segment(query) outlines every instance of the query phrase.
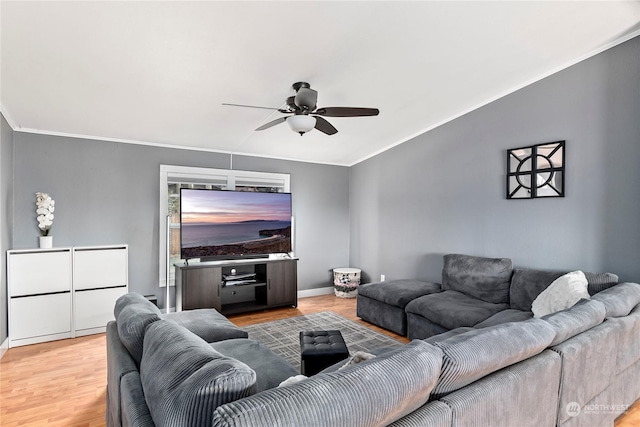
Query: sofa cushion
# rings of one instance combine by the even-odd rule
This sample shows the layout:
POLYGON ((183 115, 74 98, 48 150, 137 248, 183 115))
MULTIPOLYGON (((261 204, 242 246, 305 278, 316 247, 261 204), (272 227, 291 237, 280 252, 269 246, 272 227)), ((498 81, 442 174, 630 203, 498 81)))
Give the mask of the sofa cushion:
POLYGON ((460 328, 453 329, 443 333, 431 336, 421 340, 427 343, 431 344, 448 339, 455 336, 465 333, 474 329, 471 327, 458 327, 460 328))
POLYGON ((214 309, 196 309, 194 310, 188 310, 164 314, 161 317, 165 320, 179 324, 209 343, 236 338, 248 338, 248 333, 237 327, 224 316, 214 309))
POLYGON ((502 311, 501 311, 474 326, 476 328, 480 328, 489 327, 505 323, 511 322, 522 321, 530 319, 533 317, 533 313, 529 311, 524 311, 512 309, 507 309, 502 311))
POLYGON ((432 344, 443 350, 443 366, 440 378, 432 393, 433 397, 437 399, 449 393, 475 381, 491 373, 540 353, 551 343, 555 336, 555 330, 546 322, 539 319, 531 319, 526 321, 507 323, 488 328, 474 329, 432 344))
POLYGON ((557 425, 562 425, 572 417, 566 409, 568 405, 577 405, 582 408, 609 386, 614 377, 618 350, 619 326, 612 322, 605 321, 600 324, 561 343, 550 348, 562 357, 562 366, 560 384, 557 425))
POLYGON ((627 316, 614 318, 608 318, 606 322, 615 325, 618 335, 618 344, 616 358, 616 368, 615 373, 619 374, 628 369, 631 365, 640 363, 640 336, 640 305, 637 305, 627 316))
POLYGON ((464 326, 468 327, 473 326, 495 314, 500 311, 508 308, 508 304, 495 304, 484 301, 454 290, 448 290, 443 292, 424 296, 416 299, 409 303, 406 308, 406 312, 419 315, 434 323, 440 325, 449 330, 464 326))
POLYGON ((441 401, 433 401, 424 405, 415 411, 389 425, 389 427, 451 427, 453 424, 452 410, 448 405, 441 401))
POLYGON ((272 389, 222 406, 215 410, 213 426, 342 426, 359 427, 387 425, 422 406, 428 399, 429 394, 438 379, 442 361, 442 352, 433 346, 417 340, 400 348, 340 371, 318 374, 303 381, 288 386, 272 389))
POLYGON ((567 309, 544 316, 540 319, 547 321, 556 331, 556 336, 549 346, 554 346, 599 324, 604 320, 606 312, 604 305, 600 302, 586 299, 581 299, 578 303, 567 309))
MULTIPOLYGON (((556 426, 556 420, 561 363, 560 357, 555 353, 547 349, 538 354, 527 359, 503 368, 441 398, 441 402, 445 403, 451 409, 454 422, 448 427, 529 427, 556 426)), ((570 427, 568 424, 560 427, 570 427)))
POLYGON ((220 405, 253 394, 256 389, 256 373, 243 362, 222 355, 200 338, 177 324, 161 320, 149 326, 145 335, 143 355, 140 367, 141 380, 147 405, 156 426, 189 426, 210 425, 214 410, 220 405))
POLYGON ((404 308, 408 303, 414 299, 424 295, 441 292, 441 284, 415 280, 402 279, 393 281, 370 283, 360 286, 358 290, 358 295, 364 296, 396 307, 404 308))
POLYGON ((129 304, 121 309, 116 321, 119 338, 139 367, 143 352, 143 347, 145 332, 148 326, 153 323, 160 320, 160 316, 157 314, 148 310, 148 308, 141 304, 129 304))
POLYGON ((134 304, 138 304, 145 308, 147 312, 156 314, 160 316, 161 312, 156 306, 143 296, 137 293, 131 292, 121 296, 117 299, 114 308, 114 318, 118 319, 119 315, 123 308, 129 305, 134 304))
POLYGON ((299 373, 294 367, 280 356, 275 353, 267 346, 257 341, 248 339, 239 338, 221 341, 211 344, 212 348, 224 355, 238 360, 244 363, 256 372, 257 380, 257 392, 276 387, 283 381, 299 373))
MULTIPOLYGON (((510 302, 511 308, 530 312, 532 304, 536 297, 554 281, 561 276, 567 273, 566 271, 553 271, 529 269, 514 269, 510 290, 510 302)), ((592 273, 586 272, 584 273, 588 283, 588 290, 590 295, 594 295, 596 291, 613 286, 618 283, 618 276, 611 273, 592 273)))
POLYGON ((455 254, 444 255, 444 265, 442 275, 442 290, 455 290, 489 303, 508 303, 512 271, 512 261, 507 258, 489 258, 455 254))
POLYGON ((611 318, 627 316, 636 305, 640 304, 640 284, 634 283, 626 282, 604 290, 594 295, 592 299, 602 302, 606 309, 606 317, 611 318))
POLYGON ((555 280, 544 290, 539 294, 533 302, 531 310, 536 318, 538 318, 571 307, 582 298, 589 299, 590 297, 587 288, 587 281, 583 271, 574 271, 561 276, 555 280))

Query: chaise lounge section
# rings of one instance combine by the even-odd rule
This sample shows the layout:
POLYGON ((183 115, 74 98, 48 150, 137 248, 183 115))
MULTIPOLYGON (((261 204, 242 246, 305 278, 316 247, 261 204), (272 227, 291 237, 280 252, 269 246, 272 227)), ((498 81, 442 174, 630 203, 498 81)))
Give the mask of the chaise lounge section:
POLYGON ((357 298, 357 317, 402 335, 407 335, 407 318, 405 310, 407 304, 419 297, 441 291, 441 284, 414 280, 398 280, 391 282, 384 282, 372 283, 360 286, 357 298))

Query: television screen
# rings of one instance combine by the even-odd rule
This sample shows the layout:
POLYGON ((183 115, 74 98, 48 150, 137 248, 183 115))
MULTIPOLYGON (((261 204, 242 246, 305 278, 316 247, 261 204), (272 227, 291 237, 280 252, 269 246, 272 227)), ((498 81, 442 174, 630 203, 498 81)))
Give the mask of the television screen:
POLYGON ((218 258, 230 258, 247 255, 267 255, 273 253, 286 253, 292 251, 291 234, 291 222, 292 216, 291 193, 269 193, 192 189, 181 189, 180 197, 181 247, 181 257, 184 259, 213 257, 218 258))

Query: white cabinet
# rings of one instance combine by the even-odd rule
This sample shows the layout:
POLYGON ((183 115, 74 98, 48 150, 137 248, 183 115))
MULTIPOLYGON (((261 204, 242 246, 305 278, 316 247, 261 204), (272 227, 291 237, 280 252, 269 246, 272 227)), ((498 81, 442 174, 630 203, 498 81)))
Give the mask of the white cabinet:
POLYGON ((79 248, 77 247, 73 249, 74 256, 73 261, 73 273, 74 291, 124 286, 127 286, 127 247, 123 246, 115 247, 105 247, 93 248, 89 247, 79 248))
POLYGON ((127 245, 122 246, 102 247, 77 247, 73 249, 73 286, 74 316, 74 330, 76 336, 86 335, 105 331, 107 322, 114 320, 113 311, 116 299, 128 292, 128 262, 127 245))
POLYGON ((89 335, 95 333, 105 332, 107 323, 114 319, 113 311, 116 300, 127 292, 126 288, 120 287, 84 291, 78 291, 74 292, 75 323, 75 336, 89 335))
POLYGON ((62 249, 23 251, 9 251, 7 256, 8 292, 9 305, 8 309, 9 321, 9 347, 72 337, 72 314, 71 293, 72 289, 71 248, 60 248, 62 249))
POLYGON ((32 296, 19 298, 12 298, 11 305, 10 337, 12 346, 37 342, 71 337, 71 296, 70 292, 56 294, 32 296))
POLYGON ((9 302, 9 346, 11 347, 104 332, 108 321, 113 320, 113 309, 116 299, 128 292, 128 245, 111 246, 18 250, 7 251, 8 298, 9 302))
POLYGON ((15 297, 37 294, 42 294, 67 291, 71 291, 71 260, 69 248, 57 251, 25 252, 11 252, 9 263, 9 283, 11 295, 15 297))

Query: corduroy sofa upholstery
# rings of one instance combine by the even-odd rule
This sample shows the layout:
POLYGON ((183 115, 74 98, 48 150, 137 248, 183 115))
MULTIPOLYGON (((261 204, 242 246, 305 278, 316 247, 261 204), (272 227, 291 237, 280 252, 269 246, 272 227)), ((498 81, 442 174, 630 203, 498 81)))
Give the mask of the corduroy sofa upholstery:
MULTIPOLYGON (((118 338, 118 326, 109 324, 107 336, 110 387, 117 371, 119 380, 122 425, 139 427, 164 426, 425 426, 613 426, 613 420, 640 396, 640 284, 624 283, 603 291, 565 310, 539 318, 503 322, 482 327, 460 327, 386 352, 372 359, 341 369, 336 366, 298 383, 278 388, 273 380, 257 387, 260 369, 222 351, 220 346, 231 348, 250 340, 243 338, 220 341, 210 345, 182 326, 161 319, 146 326, 140 369, 118 338)), ((114 419, 108 420, 108 426, 120 425, 114 419)))
POLYGON ((209 406, 229 401, 273 387, 297 373, 290 364, 259 342, 248 339, 248 335, 215 310, 203 309, 163 314, 140 294, 130 293, 118 298, 114 310, 116 321, 107 324, 107 426, 152 425, 150 407, 160 425, 199 425, 209 406), (142 402, 138 399, 131 400, 135 396, 144 396, 142 402), (211 372, 220 373, 219 377, 213 378, 211 372), (187 405, 198 404, 189 411, 187 405), (209 390, 218 390, 210 395, 209 390), (147 389, 143 393, 143 383, 147 389))

